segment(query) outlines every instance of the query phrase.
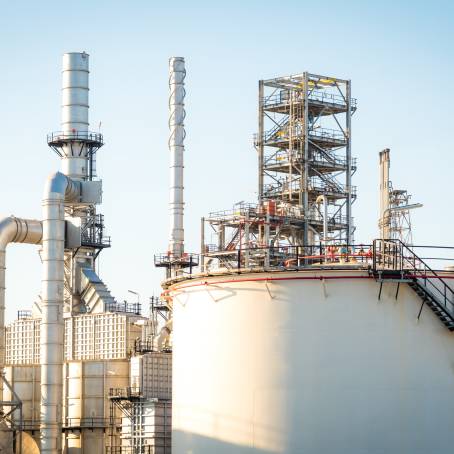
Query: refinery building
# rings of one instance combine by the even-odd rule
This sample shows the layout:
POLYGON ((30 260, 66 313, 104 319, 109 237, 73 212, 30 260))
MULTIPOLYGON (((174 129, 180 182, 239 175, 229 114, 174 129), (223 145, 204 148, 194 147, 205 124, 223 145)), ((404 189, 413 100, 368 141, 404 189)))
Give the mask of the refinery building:
MULTIPOLYGON (((358 194, 353 180, 358 164, 352 149, 352 121, 360 111, 349 79, 306 72, 258 81, 258 123, 253 145, 257 153, 258 199, 207 212, 201 220, 200 247, 194 252, 185 250, 184 221, 184 159, 191 159, 191 152, 185 154, 185 59, 172 56, 169 65, 169 103, 169 239, 154 256, 155 266, 163 268, 162 295, 151 299, 149 307, 118 301, 95 271, 99 255, 111 245, 101 208, 102 182, 95 160, 104 144, 103 134, 91 131, 89 121, 89 54, 74 52, 63 55, 61 128, 46 137, 61 166, 45 180, 41 220, 11 216, 0 219, 0 358, 2 370, 0 452, 27 454, 278 454, 445 454, 453 451, 454 401, 454 269, 439 260, 448 248, 413 244, 411 212, 422 205, 412 202, 408 191, 394 186, 390 178, 390 149, 379 152, 380 213, 376 236, 365 245, 355 242, 354 204, 358 194), (6 287, 6 255, 11 243, 26 243, 39 253, 42 264, 42 288, 36 303, 18 312, 17 319, 5 325, 6 287)), ((366 150, 374 158, 378 150, 366 150)))

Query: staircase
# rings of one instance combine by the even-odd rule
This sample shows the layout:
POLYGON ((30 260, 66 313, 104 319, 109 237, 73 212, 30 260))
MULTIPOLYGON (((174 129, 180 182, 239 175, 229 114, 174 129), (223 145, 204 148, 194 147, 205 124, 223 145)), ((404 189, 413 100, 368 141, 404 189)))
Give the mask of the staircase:
POLYGON ((454 291, 447 283, 437 272, 430 268, 428 264, 415 254, 412 249, 399 240, 395 239, 389 240, 382 240, 380 239, 373 242, 373 261, 372 272, 377 281, 383 284, 383 282, 405 282, 418 295, 422 302, 418 315, 419 320, 424 306, 426 304, 449 331, 454 331, 454 291))

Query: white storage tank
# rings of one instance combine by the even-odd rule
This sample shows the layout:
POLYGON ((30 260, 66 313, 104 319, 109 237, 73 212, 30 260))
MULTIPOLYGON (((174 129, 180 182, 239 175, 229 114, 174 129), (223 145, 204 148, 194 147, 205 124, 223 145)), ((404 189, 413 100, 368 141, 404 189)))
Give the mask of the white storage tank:
POLYGON ((422 301, 406 284, 401 284, 396 300, 397 283, 385 283, 379 300, 379 284, 364 270, 339 270, 330 271, 304 271, 211 276, 176 283, 168 290, 173 299, 174 328, 173 333, 173 405, 172 450, 179 454, 325 453, 342 454, 445 454, 453 450, 454 404, 454 337, 426 305, 418 322, 417 317, 422 301))

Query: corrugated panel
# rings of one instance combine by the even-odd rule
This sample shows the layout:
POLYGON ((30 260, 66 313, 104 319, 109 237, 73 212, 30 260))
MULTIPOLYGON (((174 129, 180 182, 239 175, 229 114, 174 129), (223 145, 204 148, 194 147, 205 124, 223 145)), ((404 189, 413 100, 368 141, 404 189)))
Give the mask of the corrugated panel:
POLYGON ((23 319, 15 321, 6 327, 5 331, 6 337, 6 353, 5 360, 6 364, 40 364, 40 319, 23 319))
POLYGON ((172 353, 153 352, 131 358, 130 367, 131 387, 136 388, 140 388, 144 397, 170 400, 172 396, 172 353))
MULTIPOLYGON (((85 314, 65 319, 65 343, 64 348, 65 360, 88 360, 121 359, 128 358, 133 350, 135 339, 141 337, 141 327, 133 323, 138 317, 129 317, 123 314, 113 313, 103 313, 99 314, 85 314)), ((6 364, 40 364, 40 319, 25 319, 15 321, 6 327, 6 364)))
POLYGON ((146 446, 154 447, 151 452, 157 454, 162 454, 170 452, 171 440, 171 402, 145 402, 143 403, 136 403, 131 410, 133 414, 132 418, 126 417, 122 417, 121 445, 124 447, 137 446, 147 447, 146 446))

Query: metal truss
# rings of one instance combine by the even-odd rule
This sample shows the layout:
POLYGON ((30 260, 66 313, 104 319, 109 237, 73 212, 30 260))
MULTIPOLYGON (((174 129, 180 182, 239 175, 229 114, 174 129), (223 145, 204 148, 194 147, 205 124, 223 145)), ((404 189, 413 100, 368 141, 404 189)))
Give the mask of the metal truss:
POLYGON ((351 97, 351 81, 330 77, 306 73, 267 80, 259 81, 259 122, 255 145, 258 152, 259 192, 259 205, 271 200, 282 206, 284 205, 298 209, 304 219, 301 234, 301 244, 311 244, 321 239, 323 232, 322 214, 316 200, 321 196, 325 196, 328 204, 328 225, 330 240, 352 244, 354 228, 351 213, 351 207, 356 197, 356 188, 350 183, 356 168, 356 162, 351 155, 351 116, 356 110, 356 100, 351 97))

